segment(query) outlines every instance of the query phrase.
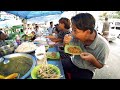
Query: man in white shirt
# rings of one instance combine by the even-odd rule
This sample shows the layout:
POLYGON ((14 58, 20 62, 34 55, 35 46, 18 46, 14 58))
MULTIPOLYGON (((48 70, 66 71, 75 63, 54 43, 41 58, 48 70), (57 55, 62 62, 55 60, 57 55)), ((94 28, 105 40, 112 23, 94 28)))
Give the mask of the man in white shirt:
POLYGON ((51 26, 47 29, 49 33, 49 35, 52 35, 53 29, 53 22, 51 20, 50 25, 51 26))
POLYGON ((38 26, 36 26, 35 29, 36 37, 38 37, 42 35, 43 33, 43 29, 38 26))

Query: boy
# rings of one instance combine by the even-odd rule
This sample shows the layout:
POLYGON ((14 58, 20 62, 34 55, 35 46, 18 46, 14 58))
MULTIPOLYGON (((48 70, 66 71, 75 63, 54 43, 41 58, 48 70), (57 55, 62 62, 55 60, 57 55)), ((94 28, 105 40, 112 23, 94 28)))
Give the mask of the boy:
POLYGON ((91 14, 87 13, 81 13, 71 18, 72 28, 72 33, 73 37, 69 36, 71 35, 66 35, 64 38, 64 44, 73 44, 79 46, 80 46, 83 51, 80 55, 75 55, 69 59, 62 60, 63 68, 65 72, 66 78, 69 79, 69 78, 74 79, 92 79, 93 76, 96 68, 101 68, 105 65, 105 61, 108 57, 109 53, 109 44, 106 39, 105 39, 101 36, 98 34, 97 33, 95 29, 94 31, 95 25, 95 19, 91 14))

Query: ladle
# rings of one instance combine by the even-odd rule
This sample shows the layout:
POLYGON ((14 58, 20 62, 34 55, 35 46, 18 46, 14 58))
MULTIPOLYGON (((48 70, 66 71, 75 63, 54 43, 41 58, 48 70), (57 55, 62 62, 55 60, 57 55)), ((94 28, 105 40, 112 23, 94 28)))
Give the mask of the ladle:
POLYGON ((1 63, 3 61, 4 64, 6 64, 10 62, 8 58, 2 57, 1 56, 0 61, 1 63))

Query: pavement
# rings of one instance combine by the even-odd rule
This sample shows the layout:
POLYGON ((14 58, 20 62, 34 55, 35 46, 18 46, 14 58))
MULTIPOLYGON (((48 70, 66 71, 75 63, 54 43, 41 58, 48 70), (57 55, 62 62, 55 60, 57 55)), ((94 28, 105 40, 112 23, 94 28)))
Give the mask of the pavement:
POLYGON ((120 79, 120 39, 116 39, 115 41, 111 42, 109 42, 110 46, 110 54, 108 60, 106 60, 106 64, 103 68, 99 69, 96 69, 95 76, 94 74, 93 79, 120 79))

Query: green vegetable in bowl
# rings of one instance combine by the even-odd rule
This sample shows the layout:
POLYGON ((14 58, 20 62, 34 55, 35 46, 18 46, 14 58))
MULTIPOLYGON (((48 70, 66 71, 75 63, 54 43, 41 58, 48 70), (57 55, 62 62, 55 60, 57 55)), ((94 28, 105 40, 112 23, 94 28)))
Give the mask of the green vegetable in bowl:
POLYGON ((20 78, 26 74, 30 69, 31 68, 33 63, 31 58, 30 58, 23 56, 17 56, 9 58, 9 62, 10 61, 8 64, 0 63, 0 75, 8 76, 9 75, 16 72, 20 74, 20 78))

